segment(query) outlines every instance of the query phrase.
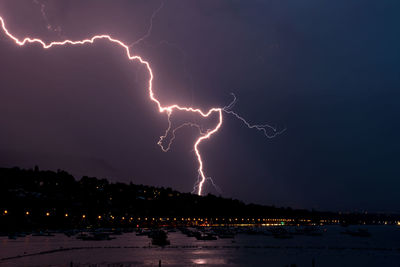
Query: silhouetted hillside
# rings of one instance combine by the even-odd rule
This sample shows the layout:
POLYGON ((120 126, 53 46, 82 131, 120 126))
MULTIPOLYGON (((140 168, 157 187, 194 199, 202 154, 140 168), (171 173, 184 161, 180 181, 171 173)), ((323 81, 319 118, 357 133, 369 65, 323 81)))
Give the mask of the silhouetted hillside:
POLYGON ((200 196, 188 193, 181 193, 168 188, 159 188, 142 185, 119 183, 111 183, 107 180, 88 177, 82 177, 79 181, 65 171, 40 171, 37 167, 33 170, 25 170, 17 168, 0 168, 0 205, 2 216, 0 216, 0 225, 2 229, 51 227, 56 228, 86 226, 125 225, 149 224, 164 221, 166 217, 171 224, 174 218, 205 218, 209 221, 219 219, 226 219, 226 223, 250 222, 257 223, 257 219, 274 218, 291 218, 293 223, 300 223, 300 220, 305 218, 318 222, 323 219, 336 220, 346 218, 347 222, 359 223, 366 220, 371 224, 373 220, 387 220, 388 216, 378 218, 364 214, 341 215, 336 213, 323 213, 314 211, 298 210, 251 204, 246 204, 238 200, 228 199, 212 195, 200 196))

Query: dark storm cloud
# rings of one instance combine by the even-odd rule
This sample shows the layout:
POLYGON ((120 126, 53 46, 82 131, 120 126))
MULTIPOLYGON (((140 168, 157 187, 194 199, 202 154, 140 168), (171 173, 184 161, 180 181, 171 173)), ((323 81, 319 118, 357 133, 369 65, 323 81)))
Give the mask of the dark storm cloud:
MULTIPOLYGON (((209 141, 201 146, 206 164, 206 171, 222 189, 223 195, 261 203, 323 209, 348 209, 399 210, 397 155, 399 148, 398 136, 400 68, 398 15, 400 4, 395 1, 225 1, 167 1, 154 19, 152 35, 134 49, 151 62, 155 75, 155 91, 163 102, 192 103, 199 107, 221 106, 230 102, 229 92, 237 93, 239 101, 235 109, 252 122, 268 122, 275 126, 289 129, 282 135, 270 141, 259 133, 247 129, 236 120, 226 115, 223 129, 209 141)), ((137 64, 126 60, 123 51, 103 41, 92 47, 56 48, 46 51, 35 45, 19 48, 0 36, 0 125, 0 164, 4 166, 18 165, 28 167, 38 164, 43 168, 65 168, 78 175, 85 174, 111 177, 119 180, 172 187, 189 192, 196 178, 196 162, 191 149, 196 136, 196 129, 186 129, 177 133, 176 142, 169 153, 162 153, 156 143, 167 125, 165 119, 148 99, 146 88, 147 72, 137 64)), ((40 1, 46 4, 49 22, 61 27, 63 37, 77 39, 96 33, 108 33, 130 44, 146 33, 152 12, 160 6, 160 1, 40 1)), ((8 26, 17 36, 36 35, 49 40, 61 37, 47 29, 38 6, 29 1, 0 1, 0 14, 5 17, 8 26)))

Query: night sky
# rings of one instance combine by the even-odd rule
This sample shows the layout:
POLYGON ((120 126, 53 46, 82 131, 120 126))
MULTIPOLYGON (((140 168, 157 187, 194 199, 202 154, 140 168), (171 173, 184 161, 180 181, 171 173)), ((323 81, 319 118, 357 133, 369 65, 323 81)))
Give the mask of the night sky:
MULTIPOLYGON (((228 115, 224 116, 223 128, 200 147, 205 163, 205 171, 219 187, 219 192, 208 184, 206 192, 262 204, 324 210, 339 210, 400 211, 399 130, 400 105, 400 1, 346 0, 332 1, 310 0, 299 1, 193 0, 187 1, 167 0, 154 18, 151 35, 132 50, 149 61, 155 74, 154 91, 164 104, 176 103, 205 108, 230 104, 232 91, 240 99, 234 110, 253 123, 268 123, 280 129, 288 128, 282 135, 269 140, 259 132, 248 129, 239 121, 228 115)), ((42 169, 65 169, 78 177, 85 175, 110 178, 110 180, 169 187, 185 192, 191 191, 197 178, 197 164, 192 148, 198 133, 195 128, 185 128, 178 132, 170 152, 164 154, 156 143, 167 127, 166 118, 148 98, 147 85, 148 74, 141 64, 128 61, 122 49, 105 41, 99 41, 95 45, 78 47, 60 47, 44 50, 37 44, 19 47, 0 33, 0 166, 32 168, 36 164, 42 169)), ((163 4, 159 1, 39 1, 17 1, 1 0, 0 14, 5 20, 10 31, 18 37, 37 36, 48 41, 85 38, 97 34, 107 33, 127 43, 132 43, 147 33, 152 13, 163 4)), ((200 120, 195 116, 178 113, 173 122, 197 121, 206 127, 215 125, 215 119, 200 120)))

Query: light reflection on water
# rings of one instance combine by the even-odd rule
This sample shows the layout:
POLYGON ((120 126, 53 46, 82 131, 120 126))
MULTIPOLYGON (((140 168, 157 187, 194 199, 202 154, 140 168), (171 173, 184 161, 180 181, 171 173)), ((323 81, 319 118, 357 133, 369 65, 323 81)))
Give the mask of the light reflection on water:
POLYGON ((193 262, 195 264, 201 265, 206 264, 207 264, 207 260, 205 259, 194 259, 193 262))
POLYGON ((163 266, 192 266, 196 265, 209 266, 286 266, 292 264, 299 266, 310 266, 313 258, 318 266, 399 266, 400 258, 400 227, 386 226, 378 226, 368 227, 373 236, 366 238, 359 238, 341 234, 342 228, 337 226, 330 226, 324 236, 296 236, 292 239, 276 239, 270 236, 238 234, 235 238, 233 243, 231 239, 220 239, 213 241, 199 241, 192 237, 187 237, 179 232, 169 234, 171 246, 163 248, 151 246, 150 239, 145 236, 137 236, 133 233, 126 233, 116 239, 108 241, 81 241, 74 237, 70 238, 62 234, 58 234, 54 237, 46 237, 28 236, 14 240, 10 240, 6 237, 0 237, 0 258, 36 253, 63 248, 74 248, 74 249, 45 254, 23 257, 4 261, 0 261, 0 266, 70 266, 71 262, 82 267, 97 264, 97 266, 158 266, 160 259, 163 266))
POLYGON ((205 259, 193 259, 192 262, 193 264, 198 265, 226 265, 226 261, 223 259, 209 259, 203 258, 205 259))
POLYGON ((192 256, 193 259, 191 260, 194 265, 219 265, 219 266, 228 264, 227 263, 227 261, 223 258, 217 257, 219 256, 217 251, 215 250, 211 250, 209 249, 205 250, 197 249, 199 250, 194 250, 191 252, 192 256))

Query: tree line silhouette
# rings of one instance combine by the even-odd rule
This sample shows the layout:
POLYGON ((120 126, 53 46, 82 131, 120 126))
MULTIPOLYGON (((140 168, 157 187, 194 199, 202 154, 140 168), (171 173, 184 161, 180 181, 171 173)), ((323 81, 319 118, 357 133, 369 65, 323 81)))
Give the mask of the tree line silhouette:
POLYGON ((219 219, 227 223, 235 223, 237 219, 257 223, 257 219, 270 218, 292 218, 294 223, 299 223, 301 218, 306 218, 319 223, 321 219, 338 219, 353 223, 366 222, 371 223, 378 220, 397 220, 399 216, 393 215, 349 214, 342 214, 331 212, 321 212, 297 209, 251 204, 246 204, 239 200, 224 198, 212 195, 200 196, 189 193, 182 193, 169 188, 159 188, 150 186, 122 183, 118 182, 112 183, 105 179, 84 176, 79 181, 66 171, 43 171, 36 167, 29 170, 16 168, 0 168, 0 231, 43 229, 58 229, 84 227, 91 226, 95 227, 116 226, 121 227, 126 226, 133 227, 147 224, 173 224, 185 218, 204 218, 209 221, 219 219))

